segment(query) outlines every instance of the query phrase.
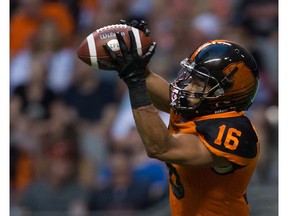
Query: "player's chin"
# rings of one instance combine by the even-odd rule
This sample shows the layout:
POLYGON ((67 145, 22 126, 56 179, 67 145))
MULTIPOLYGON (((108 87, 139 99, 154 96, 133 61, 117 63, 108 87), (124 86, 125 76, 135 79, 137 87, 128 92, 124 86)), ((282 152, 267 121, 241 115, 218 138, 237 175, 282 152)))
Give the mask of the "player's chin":
POLYGON ((198 107, 200 105, 201 101, 201 99, 195 98, 191 98, 189 99, 188 100, 188 105, 191 107, 198 107))

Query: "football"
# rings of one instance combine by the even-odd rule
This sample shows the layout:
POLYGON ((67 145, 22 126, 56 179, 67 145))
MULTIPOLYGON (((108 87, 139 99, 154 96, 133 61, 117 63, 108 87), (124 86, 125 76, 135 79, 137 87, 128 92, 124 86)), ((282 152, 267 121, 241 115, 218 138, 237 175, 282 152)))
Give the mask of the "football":
POLYGON ((117 55, 121 55, 121 53, 118 41, 116 37, 116 33, 120 32, 129 50, 130 47, 130 41, 128 31, 132 30, 133 34, 134 34, 137 47, 137 51, 140 56, 147 51, 152 43, 152 38, 144 34, 144 32, 138 29, 128 25, 124 24, 117 24, 113 25, 109 25, 98 29, 86 37, 79 47, 77 51, 78 58, 82 60, 82 61, 96 69, 101 69, 106 70, 106 68, 101 68, 97 60, 102 60, 113 64, 113 61, 102 46, 106 43, 117 55))

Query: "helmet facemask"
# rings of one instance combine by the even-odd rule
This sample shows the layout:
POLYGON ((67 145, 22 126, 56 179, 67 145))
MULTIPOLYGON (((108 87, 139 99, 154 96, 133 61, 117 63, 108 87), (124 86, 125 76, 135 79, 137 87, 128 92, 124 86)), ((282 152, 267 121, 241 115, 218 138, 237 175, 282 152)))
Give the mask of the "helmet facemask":
POLYGON ((217 79, 211 76, 209 71, 203 67, 198 68, 194 61, 190 63, 187 57, 180 64, 182 68, 181 68, 179 72, 176 80, 170 84, 170 97, 171 101, 170 105, 176 112, 187 111, 196 111, 199 106, 201 105, 204 100, 214 99, 219 97, 223 95, 224 91, 220 85, 217 79))

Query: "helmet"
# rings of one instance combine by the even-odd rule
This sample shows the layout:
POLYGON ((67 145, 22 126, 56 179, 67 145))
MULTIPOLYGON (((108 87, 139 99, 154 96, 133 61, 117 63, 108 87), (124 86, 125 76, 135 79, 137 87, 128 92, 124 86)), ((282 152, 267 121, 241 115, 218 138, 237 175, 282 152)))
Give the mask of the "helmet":
POLYGON ((258 66, 252 55, 239 45, 233 42, 226 40, 213 40, 205 43, 199 47, 191 54, 189 58, 184 59, 180 64, 181 68, 175 81, 170 84, 170 105, 176 113, 189 113, 195 115, 202 115, 232 111, 243 111, 248 109, 252 103, 258 88, 259 73, 258 66), (201 88, 193 89, 194 88, 187 89, 187 86, 195 81, 202 83, 201 88), (194 104, 190 102, 193 99, 197 99, 198 103, 194 104))

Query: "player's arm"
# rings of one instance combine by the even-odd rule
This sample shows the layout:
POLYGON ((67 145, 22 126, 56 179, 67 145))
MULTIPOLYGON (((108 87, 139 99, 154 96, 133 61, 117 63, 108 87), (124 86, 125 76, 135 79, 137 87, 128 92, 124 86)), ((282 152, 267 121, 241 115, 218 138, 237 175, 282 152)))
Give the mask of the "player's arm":
POLYGON ((167 162, 188 166, 197 167, 213 166, 222 167, 230 165, 230 164, 225 158, 219 157, 211 153, 197 136, 193 134, 182 134, 170 135, 164 123, 159 116, 156 109, 152 104, 147 106, 141 107, 133 110, 133 114, 137 129, 141 137, 145 147, 148 156, 154 158, 167 162))
POLYGON ((153 104, 156 108, 160 110, 168 113, 170 112, 170 108, 169 87, 169 83, 157 74, 153 73, 151 69, 147 67, 146 72, 147 73, 146 80, 146 85, 150 98, 151 99, 153 104))

